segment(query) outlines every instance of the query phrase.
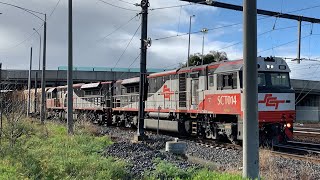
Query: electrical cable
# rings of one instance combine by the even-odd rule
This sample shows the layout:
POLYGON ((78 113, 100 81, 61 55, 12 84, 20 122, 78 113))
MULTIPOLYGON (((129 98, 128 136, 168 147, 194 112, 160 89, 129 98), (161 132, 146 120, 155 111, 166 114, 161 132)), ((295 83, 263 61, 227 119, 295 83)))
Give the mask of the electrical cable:
MULTIPOLYGON (((18 47, 26 42, 33 37, 36 33, 37 32, 34 32, 32 33, 26 38, 20 42, 15 45, 11 46, 12 47, 0 49, 0 51, 7 51, 15 48, 18 47)), ((61 1, 62 0, 58 0, 55 6, 51 12, 48 18, 47 19, 48 22, 50 18, 51 18, 55 11, 61 1)), ((39 31, 44 25, 43 23, 38 29, 37 27, 37 31, 39 31)))
POLYGON ((180 8, 179 16, 178 27, 177 31, 177 35, 179 35, 180 29, 181 18, 182 6, 180 8))
POLYGON ((51 17, 57 8, 61 1, 62 0, 58 0, 58 1, 53 9, 49 15, 48 19, 51 17))
POLYGON ((118 59, 114 67, 115 68, 118 64, 123 56, 127 50, 133 39, 137 33, 141 26, 141 23, 136 30, 132 37, 128 43, 126 47, 118 59))
MULTIPOLYGON (((302 101, 310 92, 318 86, 320 85, 320 81, 316 83, 304 96, 298 101, 296 101, 295 105, 296 105, 302 101)), ((310 82, 310 81, 309 80, 309 82, 310 82)))
POLYGON ((114 33, 118 31, 118 30, 122 28, 128 24, 135 18, 141 14, 138 14, 136 15, 128 20, 128 21, 121 25, 113 31, 108 34, 105 36, 97 40, 97 41, 101 41, 108 38, 110 36, 114 33))
MULTIPOLYGON (((264 32, 257 35, 258 37, 271 32, 274 31, 276 31, 285 29, 294 28, 298 26, 287 26, 289 27, 285 27, 269 30, 264 32)), ((242 43, 244 41, 239 41, 239 42, 229 45, 218 50, 219 51, 220 51, 227 48, 237 45, 242 43)))
MULTIPOLYGON (((194 3, 190 2, 189 4, 177 5, 163 7, 153 8, 149 9, 149 11, 159 10, 168 9, 181 7, 193 5, 204 5, 200 3, 204 3, 207 1, 199 1, 201 2, 194 3)), ((214 1, 213 4, 216 2, 218 1, 214 1)))
MULTIPOLYGON (((298 26, 290 26, 286 27, 278 28, 266 31, 257 35, 258 37, 273 31, 281 30, 286 29, 297 27, 298 26)), ((295 41, 292 41, 276 46, 269 49, 268 49, 258 52, 259 53, 270 50, 276 48, 281 47, 281 46, 289 44, 294 42, 298 40, 293 40, 295 41)), ((228 48, 242 43, 242 41, 238 41, 240 42, 237 42, 233 44, 223 47, 217 50, 218 51, 220 51, 228 48)), ((165 68, 176 65, 182 63, 180 62, 178 63, 164 67, 165 68)), ((306 35, 308 36, 302 37, 302 39, 307 37, 311 35, 306 35)))
POLYGON ((97 0, 105 4, 115 7, 120 9, 129 11, 140 12, 140 11, 132 9, 126 8, 119 6, 113 4, 105 1, 103 0, 97 0))
MULTIPOLYGON (((294 40, 281 44, 274 47, 259 51, 258 53, 260 53, 271 50, 271 49, 276 48, 289 44, 298 41, 296 40, 298 39, 294 40)), ((311 35, 307 35, 301 38, 302 39, 303 39, 310 36, 311 35)))
POLYGON ((119 1, 127 4, 134 5, 133 3, 122 0, 117 0, 119 1))
POLYGON ((196 5, 198 4, 196 2, 195 4, 189 3, 191 4, 177 5, 164 7, 154 8, 150 8, 149 11, 160 10, 165 9, 176 8, 180 7, 180 8, 185 6, 196 5))
MULTIPOLYGON (((164 37, 162 37, 154 39, 155 41, 160 40, 162 40, 172 38, 183 36, 190 35, 188 34, 190 33, 185 33, 183 34, 170 36, 164 37)), ((236 24, 231 24, 223 26, 221 26, 217 28, 209 28, 208 31, 210 31, 222 28, 230 27, 240 25, 243 23, 234 23, 236 24)), ((320 7, 320 5, 316 5, 316 6, 309 7, 295 10, 287 12, 288 13, 290 13, 302 11, 306 10, 320 7)), ((266 19, 273 17, 277 17, 281 15, 283 13, 278 14, 273 16, 268 16, 257 19, 257 21, 263 20, 266 19)), ((194 31, 196 32, 191 32, 190 34, 194 34, 201 33, 201 31, 194 31)))
MULTIPOLYGON (((309 83, 310 82, 306 83, 302 90, 300 92, 298 96, 295 100, 297 102, 299 98, 302 94, 302 93, 309 84, 309 83)), ((320 65, 320 63, 318 66, 312 74, 313 74, 319 69, 320 65)), ((296 102, 296 104, 297 104, 297 103, 296 102)))

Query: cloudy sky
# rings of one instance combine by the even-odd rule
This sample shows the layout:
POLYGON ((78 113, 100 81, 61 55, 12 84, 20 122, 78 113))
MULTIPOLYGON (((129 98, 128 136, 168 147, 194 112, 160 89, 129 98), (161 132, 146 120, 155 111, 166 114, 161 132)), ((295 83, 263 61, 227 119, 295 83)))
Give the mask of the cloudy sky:
MULTIPOLYGON (((192 32, 199 31, 203 28, 216 29, 208 32, 205 36, 205 52, 212 50, 226 51, 230 59, 237 59, 242 58, 242 13, 228 10, 193 4, 192 5, 178 0, 150 0, 149 27, 149 37, 153 40, 152 45, 148 50, 148 68, 174 68, 179 63, 187 60, 188 36, 182 34, 188 32, 190 14, 195 16, 192 21, 192 32), (157 9, 163 7, 168 7, 177 5, 186 5, 181 7, 157 9), (172 38, 160 39, 169 36, 177 36, 172 38), (229 26, 223 28, 220 26, 229 26)), ((96 0, 74 0, 74 65, 84 67, 103 67, 120 68, 139 67, 139 59, 135 61, 139 54, 140 38, 140 17, 135 17, 141 8, 133 5, 140 2, 136 0, 103 0, 107 3, 96 0), (122 9, 114 6, 126 8, 122 9)), ((0 59, 4 68, 13 69, 28 69, 30 46, 34 47, 34 58, 33 68, 38 70, 39 37, 34 33, 33 28, 40 28, 42 24, 40 20, 21 10, 0 4, 0 50, 0 59)), ((47 64, 48 69, 56 69, 60 66, 67 66, 67 0, 0 0, 0 2, 7 2, 37 11, 48 13, 47 64)), ((290 58, 296 57, 297 51, 297 21, 258 16, 258 27, 258 54, 262 56, 278 56, 290 58)), ((320 4, 318 0, 310 0, 303 2, 296 0, 258 0, 258 8, 320 18, 320 4)), ((320 51, 318 43, 320 39, 320 29, 318 24, 302 23, 302 57, 314 59, 320 57, 320 51)), ((316 73, 320 68, 320 62, 312 61, 303 61, 299 66, 288 60, 292 70, 292 78, 320 79, 320 74, 316 73)), ((201 52, 202 46, 202 34, 198 33, 191 36, 191 53, 201 52)), ((224 2, 242 5, 242 0, 219 0, 224 2)), ((43 29, 39 29, 42 35, 43 29)))

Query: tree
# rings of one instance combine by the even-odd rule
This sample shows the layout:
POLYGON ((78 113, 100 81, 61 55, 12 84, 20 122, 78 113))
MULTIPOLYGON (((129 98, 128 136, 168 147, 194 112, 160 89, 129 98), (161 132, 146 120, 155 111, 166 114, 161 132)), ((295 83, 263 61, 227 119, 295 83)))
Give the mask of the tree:
POLYGON ((215 51, 213 50, 211 51, 207 54, 205 55, 203 59, 204 63, 205 64, 209 64, 213 62, 219 62, 223 61, 228 60, 228 58, 226 52, 220 51, 222 52, 218 51, 215 51))
MULTIPOLYGON (((226 52, 221 51, 215 51, 213 50, 208 53, 209 54, 204 55, 203 60, 203 64, 208 64, 215 62, 219 62, 221 61, 228 60, 228 58, 226 52)), ((196 53, 192 55, 190 55, 189 64, 189 66, 193 66, 200 65, 202 64, 202 55, 200 53, 196 53)), ((186 63, 182 63, 181 62, 180 67, 185 67, 187 66, 186 63)))

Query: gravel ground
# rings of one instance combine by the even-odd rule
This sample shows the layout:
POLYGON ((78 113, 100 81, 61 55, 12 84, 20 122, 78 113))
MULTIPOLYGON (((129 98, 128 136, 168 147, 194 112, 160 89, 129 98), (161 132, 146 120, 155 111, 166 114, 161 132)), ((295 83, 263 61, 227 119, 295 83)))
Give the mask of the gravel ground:
POLYGON ((296 179, 302 179, 315 180, 320 179, 320 168, 319 164, 316 164, 309 162, 293 159, 276 156, 271 155, 267 153, 267 155, 263 154, 261 155, 260 160, 260 164, 261 172, 262 176, 266 178, 267 179, 283 179, 287 180, 296 179))
POLYGON ((300 134, 294 134, 293 139, 295 141, 303 142, 314 143, 318 143, 316 144, 320 143, 320 136, 316 136, 318 137, 314 136, 315 137, 300 134))
MULTIPOLYGON (((128 170, 135 177, 142 177, 144 173, 155 169, 155 164, 154 159, 158 158, 174 164, 183 169, 186 169, 192 167, 201 167, 201 165, 194 164, 188 161, 183 157, 175 156, 163 151, 165 148, 165 142, 174 139, 170 136, 163 135, 157 136, 152 134, 148 134, 150 140, 148 142, 135 144, 131 142, 135 131, 125 130, 118 128, 105 128, 104 134, 110 136, 115 143, 113 145, 106 147, 104 154, 107 156, 114 156, 125 160, 133 165, 128 170)), ((269 179, 320 179, 320 164, 316 164, 309 162, 276 156, 269 153, 262 152, 260 155, 260 165, 262 177, 269 179)), ((221 148, 211 148, 197 145, 196 143, 187 141, 187 155, 202 159, 205 161, 213 162, 218 170, 235 172, 241 174, 242 160, 242 151, 238 150, 221 148)))
MULTIPOLYGON (((320 143, 320 135, 304 134, 298 133, 294 133, 294 140, 297 141, 313 143, 320 143)), ((294 126, 295 127, 307 128, 311 128, 320 129, 320 123, 295 123, 294 126)), ((313 131, 315 132, 319 132, 317 131, 311 130, 311 132, 313 131)))
POLYGON ((165 146, 166 141, 170 141, 174 138, 166 136, 161 136, 149 135, 149 141, 142 143, 132 143, 131 141, 135 132, 126 130, 124 131, 118 128, 110 128, 105 130, 105 134, 110 136, 116 142, 112 145, 105 148, 104 155, 109 156, 117 157, 125 160, 131 165, 128 170, 135 178, 143 177, 144 173, 150 171, 155 170, 156 164, 155 160, 158 159, 174 164, 181 169, 196 168, 200 166, 195 164, 188 162, 185 157, 173 155, 170 153, 164 152, 165 146))

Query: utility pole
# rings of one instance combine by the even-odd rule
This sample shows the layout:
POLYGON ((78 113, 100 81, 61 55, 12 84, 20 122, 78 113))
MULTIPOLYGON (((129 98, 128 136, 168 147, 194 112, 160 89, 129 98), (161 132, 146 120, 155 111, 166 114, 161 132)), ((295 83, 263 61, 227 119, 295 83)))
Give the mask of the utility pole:
POLYGON ((297 59, 297 63, 300 64, 301 56, 301 20, 299 20, 298 23, 298 46, 297 59))
POLYGON ((74 133, 73 128, 73 76, 72 78, 73 72, 73 27, 72 8, 72 0, 69 0, 68 13, 68 22, 69 20, 68 27, 68 75, 67 80, 68 78, 67 89, 67 118, 68 130, 68 134, 71 135, 74 133))
MULTIPOLYGON (((3 95, 1 92, 0 97, 0 146, 1 144, 2 139, 3 123, 3 95)), ((4 89, 3 88, 2 79, 2 63, 0 63, 0 90, 4 89)))
POLYGON ((32 51, 33 53, 32 48, 31 46, 30 55, 30 61, 29 68, 28 83, 28 97, 27 112, 27 116, 28 118, 30 113, 31 97, 31 78, 32 62, 32 51))
POLYGON ((42 41, 41 34, 34 28, 32 29, 38 34, 39 38, 39 56, 38 69, 40 72, 41 68, 41 53, 42 41))
POLYGON ((37 94, 37 84, 38 78, 37 80, 38 73, 36 70, 35 75, 35 88, 34 103, 34 114, 36 118, 37 110, 37 97, 38 99, 37 94))
POLYGON ((67 122, 68 120, 68 132, 69 134, 73 134, 73 81, 72 77, 73 65, 72 63, 73 59, 73 48, 72 31, 73 33, 72 26, 72 0, 69 0, 69 12, 68 20, 69 18, 68 29, 68 108, 67 113, 68 117, 67 122))
POLYGON ((202 64, 201 65, 205 64, 204 63, 204 42, 205 38, 204 40, 205 35, 208 31, 208 29, 207 28, 203 28, 201 31, 203 34, 202 48, 202 64))
POLYGON ((243 46, 244 72, 244 82, 243 80, 244 88, 244 98, 243 121, 243 177, 250 179, 259 179, 259 142, 258 119, 258 97, 257 74, 257 4, 256 0, 243 0, 243 19, 244 23, 243 26, 244 30, 243 32, 244 42, 243 46))
POLYGON ((137 135, 134 136, 134 140, 137 141, 145 140, 146 136, 144 132, 144 123, 145 111, 144 113, 145 107, 145 99, 147 96, 147 92, 145 87, 146 81, 146 77, 147 69, 146 71, 147 51, 147 47, 148 47, 150 42, 149 42, 147 37, 148 35, 148 26, 147 28, 148 22, 148 14, 149 0, 142 0, 140 5, 141 5, 142 10, 141 15, 142 13, 142 17, 141 38, 141 47, 140 68, 140 72, 139 93, 139 107, 138 118, 139 118, 137 135))
POLYGON ((188 54, 187 63, 187 67, 189 67, 190 54, 190 50, 191 38, 191 29, 192 21, 192 17, 195 17, 195 15, 191 15, 193 16, 190 16, 189 27, 189 32, 188 36, 189 34, 188 41, 188 54))
POLYGON ((45 89, 46 85, 46 52, 46 48, 47 30, 47 18, 45 13, 44 28, 43 53, 42 72, 41 85, 41 104, 40 115, 40 119, 41 123, 44 123, 46 111, 46 93, 45 89))

